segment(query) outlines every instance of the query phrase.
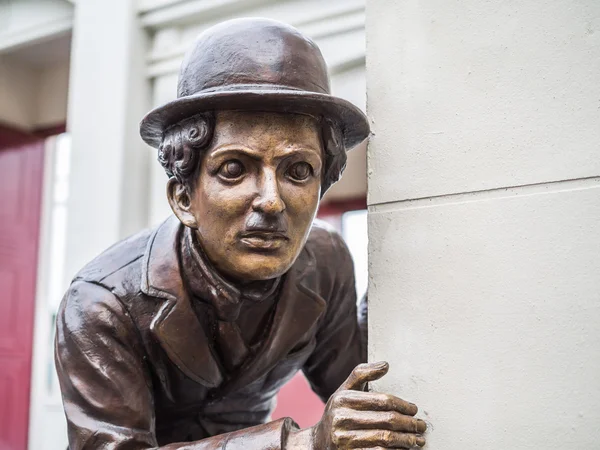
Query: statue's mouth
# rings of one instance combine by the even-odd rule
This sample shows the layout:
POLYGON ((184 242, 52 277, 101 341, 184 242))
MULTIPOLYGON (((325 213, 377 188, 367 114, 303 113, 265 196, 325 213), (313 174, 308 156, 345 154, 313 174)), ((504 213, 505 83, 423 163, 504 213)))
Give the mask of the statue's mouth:
POLYGON ((267 251, 273 251, 282 247, 289 239, 284 233, 276 231, 249 231, 241 234, 240 237, 240 242, 246 246, 252 249, 267 251))

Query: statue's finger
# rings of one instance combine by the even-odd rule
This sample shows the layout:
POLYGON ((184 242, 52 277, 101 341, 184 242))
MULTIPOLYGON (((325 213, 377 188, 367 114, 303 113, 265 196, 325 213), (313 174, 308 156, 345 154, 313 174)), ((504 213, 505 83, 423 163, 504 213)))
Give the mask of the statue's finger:
POLYGON ((353 430, 351 431, 340 431, 335 434, 334 440, 336 445, 343 448, 369 448, 382 447, 387 449, 394 448, 408 449, 416 447, 422 447, 426 444, 426 440, 421 436, 414 434, 398 432, 386 430, 353 430))
POLYGON ((362 411, 396 411, 404 415, 413 416, 418 413, 418 407, 414 404, 390 394, 374 392, 346 391, 338 395, 337 401, 340 406, 362 411))
POLYGON ((384 447, 378 446, 374 446, 376 447, 364 448, 357 448, 354 450, 396 450, 394 449, 389 449, 384 447))
POLYGON ((343 408, 336 416, 333 424, 341 429, 350 430, 360 430, 375 429, 406 432, 418 434, 422 434, 426 431, 427 427, 426 423, 420 419, 394 411, 363 411, 347 408, 343 408))
POLYGON ((367 363, 358 365, 352 372, 338 390, 352 390, 363 391, 367 383, 377 380, 384 376, 389 371, 389 366, 387 362, 379 362, 375 363, 367 363))

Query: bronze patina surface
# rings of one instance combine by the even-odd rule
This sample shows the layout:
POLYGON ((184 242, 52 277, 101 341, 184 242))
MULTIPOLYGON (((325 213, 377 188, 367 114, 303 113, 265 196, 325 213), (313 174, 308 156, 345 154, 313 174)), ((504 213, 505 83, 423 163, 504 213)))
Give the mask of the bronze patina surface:
POLYGON ((190 449, 290 449, 407 448, 424 445, 425 422, 414 418, 418 407, 392 395, 366 391, 366 384, 386 374, 387 363, 366 364, 365 314, 357 314, 352 258, 340 235, 314 218, 322 195, 339 178, 346 161, 346 151, 369 136, 368 121, 352 104, 330 95, 325 63, 316 45, 290 26, 266 19, 242 19, 219 24, 201 35, 181 66, 178 99, 149 113, 140 125, 143 139, 158 148, 159 161, 168 173, 167 196, 174 215, 153 230, 144 231, 114 245, 78 272, 64 298, 57 319, 56 362, 68 424, 70 449, 190 449), (301 369, 316 393, 327 403, 323 418, 314 427, 300 430, 290 418, 269 422, 277 391, 301 369))

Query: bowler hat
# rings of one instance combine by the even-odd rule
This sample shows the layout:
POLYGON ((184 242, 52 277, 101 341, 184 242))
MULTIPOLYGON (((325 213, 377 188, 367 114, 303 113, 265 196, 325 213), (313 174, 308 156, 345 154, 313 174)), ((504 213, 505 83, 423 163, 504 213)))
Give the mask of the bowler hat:
POLYGON ((249 110, 306 114, 316 117, 326 117, 338 126, 342 133, 344 145, 347 151, 362 141, 370 134, 368 120, 361 110, 348 101, 331 95, 326 64, 320 51, 314 42, 289 25, 274 20, 258 18, 229 20, 212 27, 201 34, 184 58, 179 75, 178 98, 149 112, 140 123, 140 134, 144 141, 154 147, 159 147, 165 130, 172 125, 201 112, 219 110, 249 110))

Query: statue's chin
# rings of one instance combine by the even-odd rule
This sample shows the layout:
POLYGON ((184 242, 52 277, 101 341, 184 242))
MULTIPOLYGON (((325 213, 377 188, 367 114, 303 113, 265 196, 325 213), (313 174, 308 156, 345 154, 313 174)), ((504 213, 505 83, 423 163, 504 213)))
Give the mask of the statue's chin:
POLYGON ((264 281, 282 276, 289 270, 296 258, 291 259, 278 257, 271 255, 255 254, 257 255, 247 255, 234 263, 225 268, 228 276, 233 278, 242 282, 260 281, 264 281))

